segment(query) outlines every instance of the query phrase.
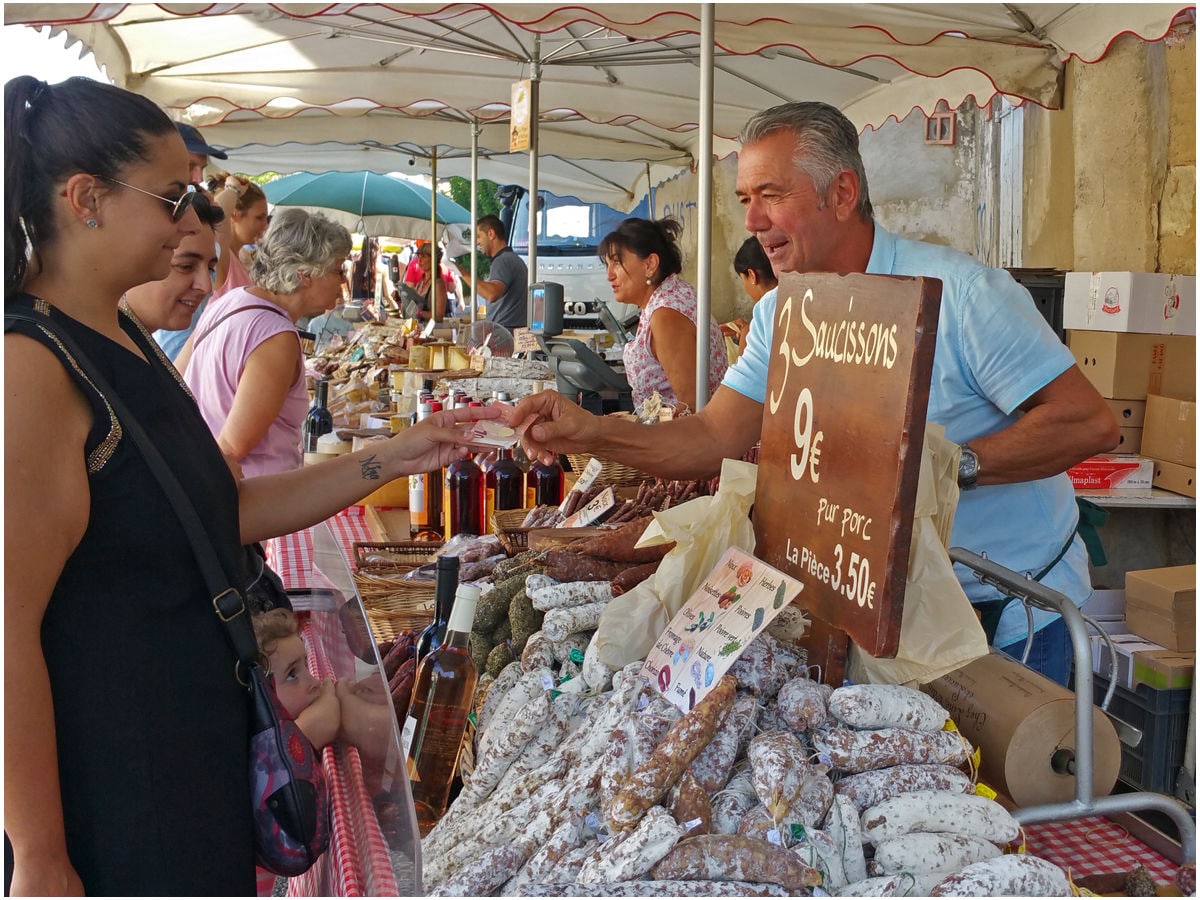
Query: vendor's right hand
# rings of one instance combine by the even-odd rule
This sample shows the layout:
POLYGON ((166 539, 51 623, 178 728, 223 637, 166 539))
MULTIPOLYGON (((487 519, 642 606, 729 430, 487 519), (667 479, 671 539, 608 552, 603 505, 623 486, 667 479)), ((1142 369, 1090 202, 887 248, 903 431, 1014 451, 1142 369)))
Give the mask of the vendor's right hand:
POLYGON ((582 452, 591 449, 600 431, 600 418, 584 410, 557 391, 547 390, 521 400, 515 407, 503 407, 506 424, 518 430, 523 429, 522 442, 528 456, 538 459, 547 464, 552 463, 558 453, 582 452))

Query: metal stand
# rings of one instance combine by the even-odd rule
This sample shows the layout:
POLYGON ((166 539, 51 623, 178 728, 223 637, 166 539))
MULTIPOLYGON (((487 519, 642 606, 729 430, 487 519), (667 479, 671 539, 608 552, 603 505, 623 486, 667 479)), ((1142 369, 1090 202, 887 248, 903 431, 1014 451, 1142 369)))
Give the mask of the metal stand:
POLYGON ((1023 600, 1026 604, 1061 614, 1067 626, 1075 656, 1075 720, 1076 746, 1072 765, 1066 764, 1075 774, 1076 795, 1073 801, 1047 804, 1017 809, 1012 815, 1021 823, 1065 820, 1101 814, 1154 810, 1171 818, 1179 832, 1183 861, 1195 861, 1196 828, 1188 808, 1174 797, 1150 792, 1135 792, 1096 798, 1093 794, 1093 683, 1090 645, 1083 615, 1065 595, 962 548, 950 548, 949 555, 952 560, 973 570, 982 582, 999 587, 1008 595, 1023 600))

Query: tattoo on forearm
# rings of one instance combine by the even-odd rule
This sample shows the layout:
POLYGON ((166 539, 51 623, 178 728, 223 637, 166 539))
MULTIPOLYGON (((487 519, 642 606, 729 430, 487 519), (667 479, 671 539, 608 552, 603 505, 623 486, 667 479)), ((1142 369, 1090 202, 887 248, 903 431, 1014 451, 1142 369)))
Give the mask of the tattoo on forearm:
POLYGON ((360 461, 361 477, 365 480, 375 481, 380 479, 381 464, 374 454, 360 461))

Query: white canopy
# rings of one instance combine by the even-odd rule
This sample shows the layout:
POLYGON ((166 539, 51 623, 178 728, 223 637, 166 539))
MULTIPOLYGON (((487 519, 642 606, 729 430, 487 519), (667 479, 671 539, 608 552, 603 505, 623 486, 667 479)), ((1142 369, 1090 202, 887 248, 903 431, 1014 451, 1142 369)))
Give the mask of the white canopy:
MULTIPOLYGON (((318 109, 335 121, 303 121, 306 141, 335 139, 314 136, 322 125, 335 130, 344 142, 354 118, 371 140, 426 142, 415 122, 406 138, 380 139, 375 121, 385 110, 417 117, 438 110, 481 122, 508 121, 512 82, 530 77, 536 85, 538 124, 559 118, 588 134, 591 125, 615 126, 691 154, 700 174, 699 316, 707 316, 710 155, 725 156, 746 120, 761 109, 790 100, 823 100, 839 107, 860 129, 944 104, 954 109, 972 95, 981 106, 1000 93, 1059 109, 1065 60, 1073 56, 1095 62, 1122 33, 1159 40, 1186 5, 1178 3, 1003 3, 887 4, 864 3, 584 4, 211 4, 5 4, 5 23, 49 24, 86 44, 116 82, 153 99, 180 119, 203 127, 254 115, 273 122, 318 109)), ((621 159, 592 140, 583 159, 621 159)), ((707 344, 697 340, 698 382, 707 370, 707 344)), ((541 148, 531 159, 529 187, 537 188, 541 148)))
MULTIPOLYGON (((417 118, 386 108, 375 107, 368 115, 337 115, 326 110, 306 109, 287 119, 267 119, 254 113, 234 112, 225 122, 203 128, 206 141, 230 152, 230 166, 240 171, 318 171, 366 169, 378 172, 429 173, 431 159, 436 157, 438 174, 470 177, 471 123, 442 113, 417 118)), ((577 118, 572 121, 545 121, 541 122, 539 186, 560 195, 572 195, 625 210, 633 208, 648 189, 693 163, 692 153, 668 142, 643 137, 634 129, 597 125, 577 118)), ((479 176, 501 183, 525 183, 528 176, 528 154, 508 152, 508 122, 478 123, 479 176)))
MULTIPOLYGON (((8 4, 4 7, 5 23, 49 24, 86 43, 117 83, 139 91, 196 125, 221 122, 240 109, 270 118, 285 118, 308 106, 331 108, 357 98, 356 116, 376 106, 419 113, 444 106, 486 121, 507 120, 511 81, 540 75, 543 117, 568 110, 591 122, 622 125, 643 123, 680 134, 680 145, 689 145, 698 119, 699 4, 386 4, 8 4)), ((714 135, 730 140, 753 112, 788 99, 821 99, 836 105, 861 127, 880 125, 889 115, 902 118, 916 106, 930 112, 941 99, 953 107, 972 94, 982 104, 998 91, 1056 108, 1061 104, 1061 64, 1073 54, 1092 62, 1124 31, 1159 39, 1185 5, 1144 3, 1030 4, 785 4, 729 3, 715 6, 714 135)))

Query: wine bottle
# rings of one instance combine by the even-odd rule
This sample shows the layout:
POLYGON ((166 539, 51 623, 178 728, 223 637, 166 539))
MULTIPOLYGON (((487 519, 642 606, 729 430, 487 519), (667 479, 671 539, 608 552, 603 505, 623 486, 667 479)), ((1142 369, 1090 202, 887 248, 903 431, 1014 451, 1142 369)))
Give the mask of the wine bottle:
POLYGON ((332 415, 327 407, 328 399, 328 379, 316 380, 315 399, 305 418, 302 431, 304 452, 316 452, 319 437, 332 431, 333 427, 332 415))
MULTIPOLYGON (((426 531, 428 527, 428 512, 426 500, 426 473, 418 473, 409 476, 409 510, 410 536, 415 539, 420 533, 426 531)), ((418 405, 414 424, 424 419, 431 413, 432 407, 429 401, 422 400, 418 405)))
MULTIPOLYGON (((409 499, 410 535, 415 539, 430 532, 441 534, 443 528, 442 513, 442 469, 410 476, 409 499)), ((418 405, 418 421, 442 409, 441 403, 434 400, 418 405)))
POLYGON ((445 469, 443 498, 444 512, 444 536, 447 541, 458 534, 480 535, 487 533, 485 514, 485 482, 483 472, 473 458, 469 456, 454 461, 445 469))
POLYGON ((565 476, 561 465, 556 458, 549 466, 536 459, 530 466, 526 479, 526 506, 551 505, 558 506, 563 501, 565 476))
POLYGON ((457 556, 449 555, 438 556, 436 567, 435 596, 435 610, 433 622, 422 631, 418 638, 416 652, 418 661, 444 643, 446 633, 459 579, 459 561, 457 556))
POLYGON ((490 525, 494 511, 499 511, 522 508, 525 502, 525 472, 514 459, 512 449, 503 448, 498 451, 498 457, 486 474, 486 519, 490 525))
POLYGON ((426 656, 417 666, 409 712, 403 731, 403 743, 420 834, 425 837, 445 811, 463 742, 478 675, 468 644, 480 590, 470 583, 458 587, 445 642, 426 656))

